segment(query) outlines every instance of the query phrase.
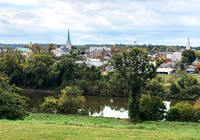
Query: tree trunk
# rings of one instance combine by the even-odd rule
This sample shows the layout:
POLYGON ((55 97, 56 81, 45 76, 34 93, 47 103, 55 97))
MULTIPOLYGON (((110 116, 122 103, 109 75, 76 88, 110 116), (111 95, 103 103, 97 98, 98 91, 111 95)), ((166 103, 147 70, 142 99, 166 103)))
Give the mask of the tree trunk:
POLYGON ((132 90, 129 94, 129 101, 128 106, 129 116, 132 123, 137 123, 141 121, 139 115, 139 98, 140 100, 139 96, 139 92, 138 90, 136 91, 135 89, 134 93, 132 90))

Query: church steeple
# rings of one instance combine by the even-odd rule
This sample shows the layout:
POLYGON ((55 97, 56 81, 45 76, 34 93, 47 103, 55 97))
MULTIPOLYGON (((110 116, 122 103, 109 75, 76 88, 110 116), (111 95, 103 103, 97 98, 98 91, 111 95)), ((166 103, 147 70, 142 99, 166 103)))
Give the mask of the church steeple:
POLYGON ((190 47, 190 40, 188 36, 188 42, 186 48, 186 50, 192 49, 190 47))
POLYGON ((66 48, 71 49, 71 46, 70 33, 68 28, 68 36, 66 44, 66 48))
POLYGON ((30 39, 29 47, 32 47, 32 43, 30 39))

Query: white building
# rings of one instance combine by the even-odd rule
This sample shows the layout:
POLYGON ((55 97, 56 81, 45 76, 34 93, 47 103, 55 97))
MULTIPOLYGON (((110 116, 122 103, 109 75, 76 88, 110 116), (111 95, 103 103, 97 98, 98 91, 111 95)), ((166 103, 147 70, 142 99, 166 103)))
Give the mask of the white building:
POLYGON ((90 52, 92 52, 96 50, 101 51, 105 50, 106 51, 111 51, 111 47, 107 47, 103 46, 104 47, 90 47, 90 52))
POLYGON ((170 52, 172 53, 168 53, 166 57, 167 58, 175 62, 176 61, 180 61, 182 58, 182 52, 170 52))
POLYGON ((171 68, 159 68, 155 71, 159 74, 166 74, 170 75, 175 73, 176 72, 175 69, 171 68))
POLYGON ((84 63, 90 67, 93 65, 97 67, 99 67, 107 64, 107 61, 103 61, 103 62, 99 60, 101 59, 89 59, 89 58, 85 61, 75 61, 76 64, 80 64, 84 63))

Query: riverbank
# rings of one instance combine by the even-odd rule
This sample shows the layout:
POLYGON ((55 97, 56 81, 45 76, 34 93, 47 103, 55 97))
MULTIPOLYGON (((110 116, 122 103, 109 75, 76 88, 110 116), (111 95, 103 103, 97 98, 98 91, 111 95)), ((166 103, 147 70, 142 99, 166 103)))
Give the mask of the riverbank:
POLYGON ((139 124, 134 125, 130 123, 128 119, 118 119, 112 118, 94 117, 74 115, 68 115, 46 114, 33 113, 28 117, 27 117, 22 121, 16 121, 0 120, 0 139, 61 139, 200 139, 200 123, 172 122, 146 122, 139 124))

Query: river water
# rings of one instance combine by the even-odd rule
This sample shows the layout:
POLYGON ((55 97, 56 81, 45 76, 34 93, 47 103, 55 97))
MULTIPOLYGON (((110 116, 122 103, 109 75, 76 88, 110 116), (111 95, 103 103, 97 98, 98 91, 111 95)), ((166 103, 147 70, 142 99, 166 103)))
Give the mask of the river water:
MULTIPOLYGON (((128 98, 124 97, 106 97, 90 96, 86 96, 86 101, 83 109, 85 113, 91 116, 114 117, 112 118, 128 118, 127 103, 128 105, 128 98)), ((39 105, 41 105, 43 103, 44 99, 44 97, 51 96, 58 97, 59 95, 59 94, 52 92, 25 92, 24 95, 30 99, 28 102, 30 112, 39 112, 39 105)), ((169 106, 176 104, 176 103, 182 101, 180 100, 164 100, 163 102, 166 104, 167 110, 171 107, 169 106)))

